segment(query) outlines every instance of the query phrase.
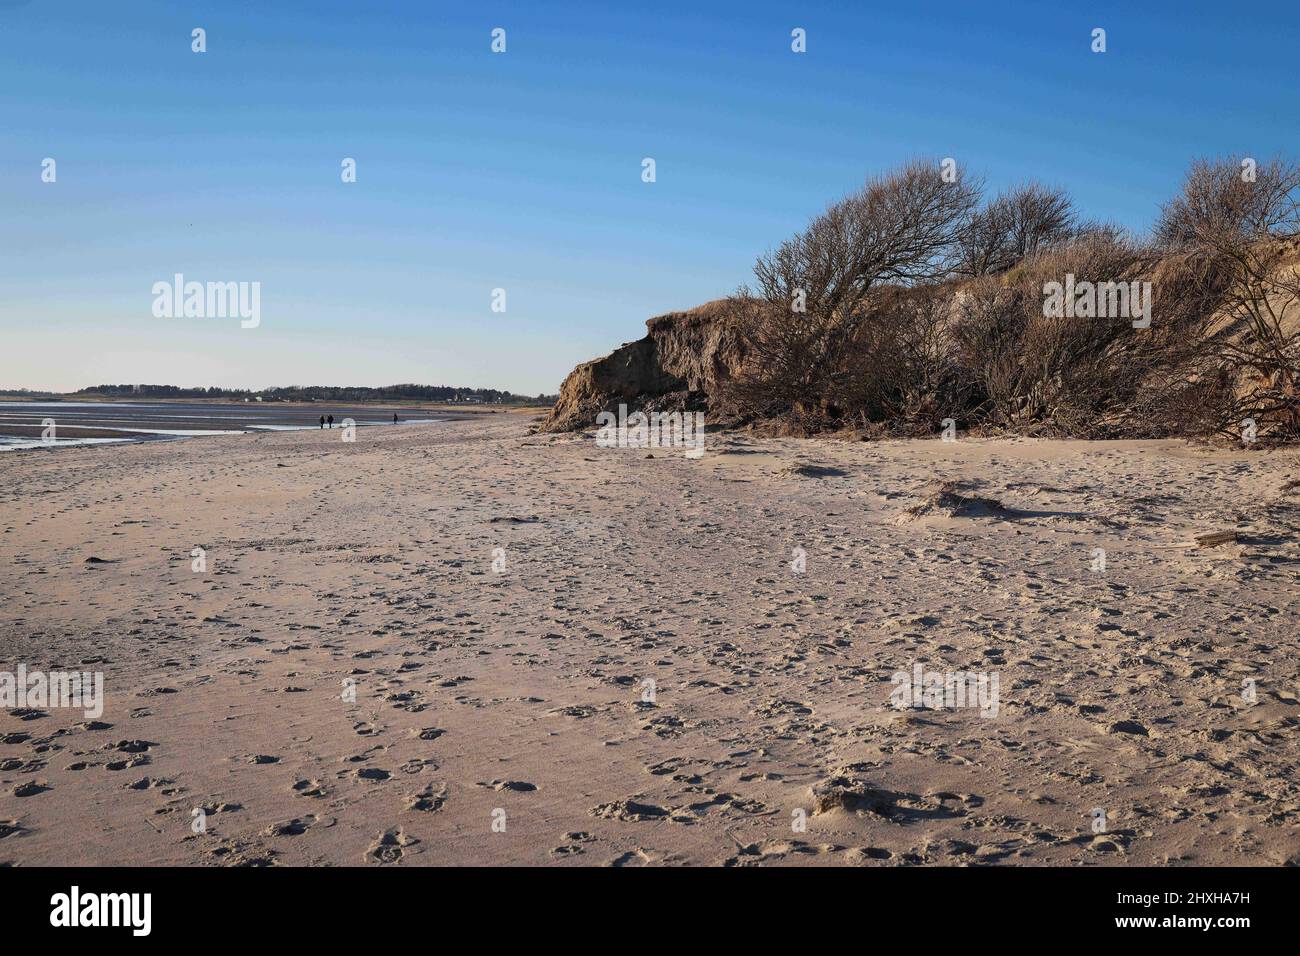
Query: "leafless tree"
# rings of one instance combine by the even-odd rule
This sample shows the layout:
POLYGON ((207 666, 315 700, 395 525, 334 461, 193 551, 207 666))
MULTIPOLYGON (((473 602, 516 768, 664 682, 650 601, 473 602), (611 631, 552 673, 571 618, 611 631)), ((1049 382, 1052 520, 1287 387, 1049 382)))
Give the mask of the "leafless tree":
POLYGON ((1297 214, 1297 204, 1300 199, 1300 166, 1280 159, 1273 159, 1261 164, 1229 157, 1220 159, 1200 159, 1193 162, 1185 177, 1180 195, 1164 205, 1154 230, 1156 241, 1171 248, 1202 244, 1215 249, 1229 242, 1269 238, 1290 238, 1300 233, 1300 218, 1297 214))
POLYGON ((1006 271, 1029 256, 1036 254, 1069 237, 1074 229, 1075 215, 1071 201, 1065 191, 1030 182, 1002 193, 962 224, 957 235, 958 256, 954 271, 960 276, 975 277, 1006 271))
POLYGON ((957 226, 969 217, 979 198, 979 185, 962 177, 948 182, 937 162, 914 160, 895 170, 869 179, 861 190, 837 202, 812 221, 806 229, 759 258, 755 266, 756 291, 743 290, 735 298, 735 313, 753 322, 746 326, 751 362, 745 374, 737 377, 731 398, 753 411, 769 413, 778 406, 796 417, 835 417, 838 411, 827 406, 846 349, 867 314, 866 304, 870 291, 881 284, 912 285, 933 280, 950 272, 957 226))

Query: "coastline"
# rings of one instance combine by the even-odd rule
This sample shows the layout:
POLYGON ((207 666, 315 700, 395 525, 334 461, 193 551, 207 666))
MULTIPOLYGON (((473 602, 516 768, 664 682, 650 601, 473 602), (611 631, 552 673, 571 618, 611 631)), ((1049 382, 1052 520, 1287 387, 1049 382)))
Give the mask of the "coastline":
POLYGON ((395 413, 403 424, 425 424, 470 418, 477 414, 499 414, 513 411, 514 407, 476 409, 441 403, 400 404, 394 403, 317 403, 305 402, 233 403, 228 400, 156 400, 136 401, 111 399, 102 401, 22 401, 0 406, 0 451, 55 450, 66 448, 202 437, 220 437, 264 432, 319 429, 316 417, 333 416, 335 427, 350 419, 358 428, 395 424, 387 417, 395 413), (52 423, 54 438, 46 438, 52 423))

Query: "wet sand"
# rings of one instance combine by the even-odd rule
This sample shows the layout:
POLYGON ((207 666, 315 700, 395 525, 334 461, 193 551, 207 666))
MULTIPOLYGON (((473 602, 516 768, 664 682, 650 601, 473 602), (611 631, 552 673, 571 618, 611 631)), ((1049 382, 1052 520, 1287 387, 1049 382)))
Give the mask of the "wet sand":
POLYGON ((491 407, 454 406, 427 404, 404 405, 337 403, 154 401, 56 401, 34 402, 0 400, 0 443, 9 438, 40 438, 53 421, 55 442, 93 439, 152 440, 261 431, 319 427, 319 418, 333 415, 336 428, 349 418, 359 426, 391 424, 394 413, 403 421, 453 420, 494 411, 491 407))

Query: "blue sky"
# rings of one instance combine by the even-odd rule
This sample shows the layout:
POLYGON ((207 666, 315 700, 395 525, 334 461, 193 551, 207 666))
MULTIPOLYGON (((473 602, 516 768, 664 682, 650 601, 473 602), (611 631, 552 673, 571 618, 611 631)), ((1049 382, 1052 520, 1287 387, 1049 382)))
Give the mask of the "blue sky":
POLYGON ((0 0, 0 387, 70 389, 106 381, 236 386, 418 382, 553 392, 571 367, 643 334, 645 318, 723 296, 748 279, 754 258, 872 173, 916 155, 951 156, 998 187, 1029 178, 1067 187, 1086 214, 1144 230, 1194 155, 1300 156, 1300 82, 1295 72, 1300 6, 1294 3, 986 3, 569 2, 487 3, 311 0, 71 2, 0 0), (255 330, 228 319, 155 319, 151 286, 179 272, 194 281, 260 281, 263 319, 255 330), (342 158, 357 159, 358 183, 340 182, 342 158), (790 30, 807 30, 807 54, 790 52, 790 30), (1107 29, 1107 53, 1090 52, 1092 28, 1107 29), (192 28, 207 30, 207 53, 191 53, 192 28), (506 29, 507 53, 490 52, 492 28, 506 29), (642 157, 656 159, 657 182, 641 182, 642 157), (57 183, 40 181, 43 158, 57 160, 57 183), (506 289, 507 312, 491 311, 492 289, 506 289))

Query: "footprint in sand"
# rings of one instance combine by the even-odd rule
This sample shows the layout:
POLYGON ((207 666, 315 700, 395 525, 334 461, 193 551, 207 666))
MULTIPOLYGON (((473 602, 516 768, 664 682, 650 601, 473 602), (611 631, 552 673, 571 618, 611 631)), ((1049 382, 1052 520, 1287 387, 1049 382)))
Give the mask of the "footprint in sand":
POLYGON ((401 828, 391 828, 384 831, 370 848, 365 855, 366 861, 384 864, 391 864, 399 862, 403 857, 405 848, 409 847, 419 842, 418 839, 407 836, 401 828))
POLYGON ((596 837, 585 831, 571 831, 565 833, 562 838, 565 842, 549 851, 553 857, 563 857, 580 855, 586 852, 585 844, 596 842, 596 837))
POLYGON ((316 779, 303 779, 297 781, 292 785, 292 789, 300 796, 316 798, 324 797, 327 791, 322 782, 316 779))
POLYGON ((874 847, 864 847, 862 848, 851 848, 845 852, 845 858, 847 862, 855 864, 865 864, 869 861, 883 861, 892 859, 894 855, 889 849, 874 847))
POLYGON ((637 802, 631 799, 623 799, 599 805, 589 811, 591 815, 607 819, 617 820, 625 822, 637 822, 668 817, 672 811, 659 806, 637 802))
POLYGON ((297 818, 272 824, 262 831, 264 835, 277 837, 282 836, 298 836, 306 833, 308 829, 316 824, 319 819, 314 815, 309 815, 303 818, 297 818))
POLYGON ((112 761, 104 765, 108 771, 119 771, 149 764, 153 761, 147 754, 139 754, 127 760, 112 761))
POLYGON ((445 805, 447 797, 447 789, 445 784, 441 785, 436 791, 431 783, 420 791, 408 798, 407 809, 430 813, 437 812, 445 805))
POLYGON ((400 766, 400 771, 405 774, 410 775, 420 774, 426 770, 431 770, 435 771, 439 768, 439 764, 434 760, 430 758, 412 758, 400 766))
POLYGON ((624 853, 610 861, 608 865, 612 867, 643 866, 647 865, 652 862, 652 857, 644 850, 639 848, 633 851, 629 851, 624 853))
POLYGON ((149 751, 158 744, 153 742, 141 740, 122 740, 113 745, 113 749, 123 753, 135 754, 149 751))

